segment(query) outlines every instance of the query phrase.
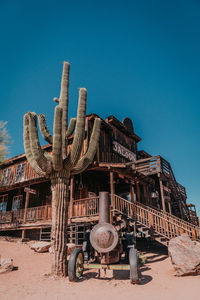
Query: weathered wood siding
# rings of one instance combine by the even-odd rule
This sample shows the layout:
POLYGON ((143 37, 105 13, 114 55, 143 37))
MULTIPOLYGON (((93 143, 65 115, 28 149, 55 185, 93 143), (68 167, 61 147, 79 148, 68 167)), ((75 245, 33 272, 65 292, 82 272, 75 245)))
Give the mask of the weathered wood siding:
MULTIPOLYGON (((126 162, 130 161, 114 151, 113 150, 113 141, 115 141, 130 151, 136 154, 137 150, 137 145, 136 141, 122 132, 114 126, 103 121, 102 123, 101 130, 100 139, 96 155, 94 161, 101 162, 126 162)), ((0 188, 8 186, 12 186, 16 184, 30 181, 45 178, 40 176, 31 168, 30 164, 26 160, 26 156, 20 155, 18 160, 18 156, 12 161, 10 159, 3 169, 0 170, 0 188), (23 163, 24 167, 20 167, 23 163)), ((87 118, 85 128, 85 138, 81 155, 81 158, 87 150, 89 143, 91 135, 94 122, 94 118, 87 118)), ((67 154, 70 151, 73 139, 73 135, 69 141, 67 149, 67 154)), ((50 146, 45 146, 45 150, 50 151, 50 146)))
MULTIPOLYGON (((134 140, 133 138, 129 137, 114 126, 112 125, 103 123, 101 127, 101 132, 100 137, 99 144, 96 155, 94 161, 101 162, 106 162, 119 163, 127 162, 131 161, 127 159, 117 153, 113 151, 113 141, 117 142, 128 150, 136 154, 137 152, 137 144, 134 140)), ((88 141, 91 135, 93 126, 93 120, 88 121, 88 141)))

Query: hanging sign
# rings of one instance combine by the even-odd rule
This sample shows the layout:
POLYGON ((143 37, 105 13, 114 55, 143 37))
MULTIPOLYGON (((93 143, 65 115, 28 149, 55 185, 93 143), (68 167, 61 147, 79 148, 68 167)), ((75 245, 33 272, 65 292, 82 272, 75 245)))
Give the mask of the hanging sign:
POLYGON ((113 151, 115 151, 117 153, 130 161, 135 161, 136 159, 136 154, 132 152, 117 142, 115 141, 113 141, 113 151))

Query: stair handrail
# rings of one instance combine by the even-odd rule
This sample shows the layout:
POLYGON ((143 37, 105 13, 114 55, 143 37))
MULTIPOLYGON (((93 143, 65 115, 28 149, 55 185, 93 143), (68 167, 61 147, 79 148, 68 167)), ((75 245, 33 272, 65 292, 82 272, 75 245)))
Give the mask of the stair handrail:
POLYGON ((185 210, 187 216, 189 217, 189 211, 187 207, 185 202, 186 194, 185 192, 184 195, 185 196, 183 199, 183 194, 182 189, 185 187, 183 187, 177 182, 172 169, 170 163, 166 161, 162 156, 161 158, 160 156, 162 169, 164 173, 164 169, 163 167, 164 163, 166 168, 167 165, 168 172, 171 180, 172 188, 174 188, 175 189, 176 197, 180 199, 185 210))
MULTIPOLYGON (((149 216, 148 213, 149 213, 163 220, 168 222, 170 224, 175 226, 177 230, 175 231, 185 230, 183 231, 189 233, 189 237, 193 237, 194 231, 195 230, 196 239, 200 242, 200 227, 180 219, 176 217, 165 212, 156 210, 145 205, 137 202, 131 202, 117 195, 114 195, 114 198, 113 209, 119 211, 119 207, 115 207, 116 201, 116 199, 120 199, 119 200, 124 202, 127 206, 131 207, 132 205, 132 211, 135 212, 133 207, 137 208, 142 209, 147 212, 147 216, 149 216)), ((169 238, 169 232, 167 236, 167 234, 163 234, 163 232, 160 232, 156 230, 156 232, 157 232, 166 237, 169 238)), ((137 218, 137 215, 132 216, 137 218)), ((125 213, 123 212, 121 211, 121 213, 125 213)))

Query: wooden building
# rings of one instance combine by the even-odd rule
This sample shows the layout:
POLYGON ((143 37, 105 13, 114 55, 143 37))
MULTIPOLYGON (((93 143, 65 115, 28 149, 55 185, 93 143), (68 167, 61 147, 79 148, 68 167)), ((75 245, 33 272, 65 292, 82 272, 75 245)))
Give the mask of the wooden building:
MULTIPOLYGON (((129 217, 136 218, 139 224, 150 228, 153 223, 153 228, 158 231, 157 224, 162 230, 167 230, 176 235, 173 229, 169 230, 169 225, 174 223, 195 228, 198 222, 193 204, 187 205, 185 188, 180 184, 176 180, 169 162, 159 155, 153 157, 144 151, 138 151, 138 144, 142 139, 135 134, 131 119, 126 118, 121 122, 113 116, 109 116, 106 120, 102 120, 100 139, 98 148, 93 162, 86 171, 81 174, 71 177, 68 198, 68 232, 71 240, 81 244, 82 235, 87 225, 98 221, 98 195, 100 191, 109 191, 111 200, 110 207, 111 219, 116 211, 124 213, 129 217), (166 229, 166 219, 171 222, 166 229)), ((13 235, 44 240, 49 239, 51 226, 51 188, 49 178, 41 177, 31 168, 24 154, 6 160, 0 167, 0 235, 13 235)), ((85 135, 83 153, 86 151, 92 130, 95 114, 86 116, 85 135)), ((46 144, 43 148, 51 153, 51 146, 46 144)), ((73 138, 72 134, 69 142, 68 149, 69 151, 73 138)), ((194 236, 194 231, 190 234, 194 236)))

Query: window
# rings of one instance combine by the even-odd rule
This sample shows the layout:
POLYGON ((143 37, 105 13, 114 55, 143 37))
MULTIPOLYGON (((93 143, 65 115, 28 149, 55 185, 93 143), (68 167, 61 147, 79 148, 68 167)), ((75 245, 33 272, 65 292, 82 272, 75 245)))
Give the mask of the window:
POLYGON ((21 163, 23 164, 18 164, 16 168, 15 177, 15 183, 23 181, 25 176, 26 163, 21 163))
POLYGON ((11 168, 6 168, 8 169, 3 170, 1 184, 1 186, 9 185, 10 182, 11 168))
POLYGON ((17 195, 19 196, 14 196, 13 199, 12 210, 15 211, 22 208, 23 196, 24 195, 17 195))
POLYGON ((7 208, 8 194, 7 194, 0 196, 0 212, 5 213, 7 208))

